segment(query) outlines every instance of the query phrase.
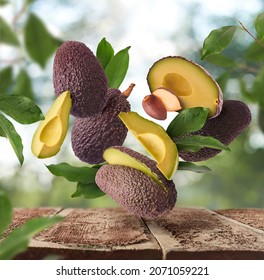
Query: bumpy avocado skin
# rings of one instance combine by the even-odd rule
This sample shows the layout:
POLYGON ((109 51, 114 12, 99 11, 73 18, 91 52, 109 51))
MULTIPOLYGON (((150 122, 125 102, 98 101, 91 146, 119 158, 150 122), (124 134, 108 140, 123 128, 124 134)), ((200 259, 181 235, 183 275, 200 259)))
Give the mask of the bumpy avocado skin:
POLYGON ((58 48, 54 58, 53 71, 53 81, 55 93, 56 96, 60 95, 63 91, 69 90, 71 94, 72 104, 71 114, 77 117, 85 117, 100 113, 106 105, 107 101, 107 80, 104 71, 99 62, 90 49, 83 43, 75 41, 67 41, 58 48))
POLYGON ((169 192, 165 192, 151 177, 136 169, 130 167, 118 165, 103 165, 98 171, 96 175, 96 182, 100 189, 109 195, 120 205, 129 212, 141 217, 154 219, 163 214, 171 210, 175 206, 177 195, 173 181, 167 181, 165 177, 161 179, 166 181, 165 186, 169 192))
MULTIPOLYGON (((247 105, 241 101, 235 100, 225 100, 220 115, 215 118, 208 119, 202 129, 196 132, 191 134, 192 135, 211 136, 217 139, 224 144, 228 145, 240 134, 246 129, 251 121, 251 113, 247 105)), ((194 162, 206 160, 216 155, 222 151, 210 148, 203 148, 198 152, 178 152, 181 158, 186 161, 190 161, 194 162)), ((178 139, 175 139, 176 144, 178 139)))
POLYGON ((76 156, 81 160, 90 164, 97 164, 103 162, 104 160, 102 155, 105 149, 111 146, 118 145, 122 145, 125 140, 128 131, 126 127, 119 118, 118 115, 121 111, 126 112, 130 111, 130 105, 125 96, 117 89, 108 89, 108 103, 100 115, 98 115, 86 118, 76 118, 71 133, 71 142, 72 148, 76 156))

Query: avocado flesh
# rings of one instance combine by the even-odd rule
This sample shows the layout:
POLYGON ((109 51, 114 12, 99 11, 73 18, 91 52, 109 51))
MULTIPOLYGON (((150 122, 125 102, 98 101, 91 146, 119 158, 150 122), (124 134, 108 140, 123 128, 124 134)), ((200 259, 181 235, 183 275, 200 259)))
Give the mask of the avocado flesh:
POLYGON ((163 128, 159 125, 153 122, 142 117, 135 112, 121 112, 119 115, 120 118, 127 127, 134 135, 137 139, 145 148, 152 157, 156 160, 158 168, 168 180, 171 180, 175 171, 177 170, 179 160, 177 147, 171 139, 163 128))
POLYGON ((72 106, 72 103, 69 91, 65 91, 56 99, 50 108, 46 115, 44 120, 39 124, 39 126, 35 132, 32 141, 31 150, 34 155, 39 158, 47 158, 56 155, 59 151, 62 144, 66 136, 68 130, 69 120, 70 111, 72 106))
POLYGON ((163 87, 171 91, 178 97, 183 108, 200 107, 210 108, 209 117, 217 116, 220 113, 222 105, 222 93, 220 88, 217 83, 204 68, 197 64, 181 57, 166 57, 153 64, 148 73, 147 79, 150 90, 152 92, 158 88, 163 87))
POLYGON ((127 150, 122 150, 118 147, 110 147, 104 151, 103 158, 110 164, 115 165, 119 165, 131 167, 140 171, 141 171, 147 175, 148 175, 157 183, 163 188, 165 192, 167 191, 165 187, 159 178, 158 175, 153 172, 150 167, 149 167, 138 159, 130 155, 125 151, 127 150))

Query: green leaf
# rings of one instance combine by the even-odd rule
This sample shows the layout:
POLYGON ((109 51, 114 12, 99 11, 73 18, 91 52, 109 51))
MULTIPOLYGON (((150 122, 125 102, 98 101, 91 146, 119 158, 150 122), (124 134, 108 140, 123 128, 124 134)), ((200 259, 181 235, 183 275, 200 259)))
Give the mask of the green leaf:
POLYGON ((100 167, 100 165, 98 165, 90 167, 86 166, 82 167, 75 167, 67 163, 59 163, 61 164, 54 165, 54 164, 46 166, 53 175, 57 176, 61 176, 71 182, 80 182, 84 184, 87 184, 92 183, 95 181, 95 177, 96 173, 100 167))
POLYGON ((36 234, 41 231, 53 225, 63 218, 56 216, 58 217, 45 217, 35 218, 29 221, 25 224, 19 228, 14 229, 7 237, 0 242, 0 260, 5 260, 14 258, 18 254, 23 252, 27 249, 29 242, 30 238, 31 238, 36 234))
POLYGON ((119 88, 125 77, 128 69, 129 61, 129 55, 128 50, 129 52, 130 47, 128 47, 118 52, 111 60, 108 64, 105 70, 105 73, 107 77, 108 81, 108 87, 111 88, 119 88))
POLYGON ((180 149, 178 146, 179 145, 192 146, 201 148, 208 147, 206 148, 211 148, 219 150, 226 150, 230 151, 230 150, 228 146, 223 144, 218 140, 212 137, 208 136, 205 136, 194 135, 190 136, 182 137, 175 139, 175 142, 178 148, 180 151, 180 149))
POLYGON ((0 74, 0 94, 2 93, 6 93, 11 85, 12 83, 12 68, 13 67, 9 66, 8 67, 1 69, 0 74))
POLYGON ((76 191, 73 193, 71 197, 73 198, 78 197, 82 197, 86 199, 93 199, 104 196, 105 194, 97 185, 95 182, 93 183, 86 184, 81 182, 78 182, 76 191))
POLYGON ((249 45, 245 52, 245 59, 248 60, 255 62, 259 62, 264 61, 264 49, 260 44, 255 41, 253 43, 249 45))
POLYGON ((20 163, 22 165, 24 160, 23 153, 23 147, 21 138, 17 132, 16 131, 13 125, 4 115, 0 113, 0 127, 4 132, 10 143, 13 148, 14 152, 15 152, 20 163))
POLYGON ((12 221, 12 208, 11 203, 7 195, 1 190, 0 191, 0 240, 3 233, 11 223, 12 221))
POLYGON ((258 102, 261 107, 264 107, 264 95, 263 91, 264 87, 264 67, 262 67, 255 79, 253 84, 252 91, 252 95, 253 95, 255 100, 258 102))
POLYGON ((169 125, 166 131, 167 131, 168 135, 172 138, 178 137, 185 134, 197 131, 203 127, 206 121, 208 116, 209 110, 208 108, 199 107, 195 107, 193 108, 189 108, 181 111, 172 121, 169 125))
POLYGON ((31 80, 27 72, 23 69, 21 69, 16 79, 16 81, 15 86, 13 90, 13 94, 25 96, 31 99, 35 98, 34 97, 33 88, 32 90, 31 80))
POLYGON ((258 38, 259 40, 264 41, 264 12, 260 14, 259 14, 256 19, 255 22, 255 28, 257 32, 258 38))
POLYGON ((108 64, 114 56, 114 50, 110 43, 104 38, 99 42, 96 52, 96 56, 99 61, 105 70, 108 64))
POLYGON ((211 55, 220 53, 221 52, 228 46, 231 41, 234 34, 237 28, 236 26, 225 26, 218 29, 213 30, 204 41, 203 45, 202 54, 202 59, 204 59, 211 55))
POLYGON ((45 25, 39 17, 31 13, 28 17, 25 27, 25 46, 27 51, 31 58, 43 68, 44 68, 48 60, 58 47, 61 43, 61 41, 53 37, 47 29, 45 25))
POLYGON ((19 42, 17 37, 15 33, 2 17, 0 17, 0 43, 5 43, 9 45, 15 46, 19 46, 19 42))
POLYGON ((7 94, 0 94, 0 110, 1 110, 12 118, 18 122, 22 124, 30 124, 38 121, 44 119, 44 117, 41 111, 37 105, 31 100, 28 98, 24 96, 15 95, 7 94))
POLYGON ((0 126, 0 137, 6 137, 6 135, 2 128, 0 126))
POLYGON ((210 168, 204 165, 198 165, 191 162, 186 162, 180 161, 179 163, 178 170, 182 170, 191 171, 198 173, 203 173, 210 172, 211 170, 210 168))

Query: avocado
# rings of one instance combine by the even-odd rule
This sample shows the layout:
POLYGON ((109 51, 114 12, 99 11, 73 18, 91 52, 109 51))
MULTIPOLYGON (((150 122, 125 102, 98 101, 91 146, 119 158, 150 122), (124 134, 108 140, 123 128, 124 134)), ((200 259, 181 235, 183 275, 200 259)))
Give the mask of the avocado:
POLYGON ((83 43, 76 41, 66 41, 57 49, 54 60, 53 69, 53 80, 55 95, 58 96, 63 92, 67 90, 71 92, 72 104, 71 115, 78 117, 88 117, 100 113, 106 105, 107 101, 107 79, 103 69, 99 62, 90 49, 83 43))
MULTIPOLYGON (((247 105, 241 101, 235 100, 224 100, 223 107, 221 113, 216 118, 208 119, 202 129, 189 135, 211 136, 217 139, 224 144, 228 145, 239 135, 246 129, 251 121, 251 113, 247 105)), ((222 151, 210 148, 203 148, 197 152, 179 152, 180 157, 184 160, 194 162, 206 160, 216 155, 222 151)), ((177 139, 174 139, 176 143, 177 143, 177 139)))
POLYGON ((130 111, 130 105, 125 96, 117 89, 108 89, 108 102, 101 114, 85 118, 77 118, 75 119, 71 134, 71 143, 73 151, 78 158, 83 161, 90 164, 97 164, 103 162, 103 153, 106 148, 116 145, 122 145, 125 140, 127 133, 127 128, 118 117, 118 115, 121 111, 126 112, 130 111))
POLYGON ((34 155, 39 158, 47 158, 55 155, 59 152, 60 148, 63 143, 67 133, 68 129, 70 112, 72 104, 69 91, 65 91, 58 97, 56 99, 46 114, 44 120, 40 122, 40 123, 32 138, 31 150, 34 155))
POLYGON ((146 119, 141 116, 135 112, 121 112, 119 115, 120 118, 127 127, 134 135, 136 138, 146 149, 153 157, 157 162, 157 167, 164 175, 169 181, 172 178, 178 166, 179 159, 178 152, 177 148, 175 144, 166 132, 161 126, 156 123, 146 119))
POLYGON ((150 90, 152 93, 159 88, 163 88, 175 94, 178 98, 183 109, 194 107, 205 107, 210 109, 209 117, 216 117, 221 111, 223 99, 223 94, 218 84, 212 77, 203 67, 192 61, 179 56, 169 56, 161 59, 154 63, 147 74, 147 80, 150 90))
POLYGON ((156 174, 165 188, 161 188, 159 184, 149 175, 133 167, 115 164, 110 164, 102 166, 98 171, 95 179, 97 184, 101 190, 109 195, 121 206, 128 211, 138 216, 146 218, 155 218, 167 212, 173 208, 176 202, 177 194, 173 181, 166 179, 156 166, 156 162, 145 156, 128 148, 120 147, 120 151, 129 155, 145 165, 151 170, 151 172, 156 174))

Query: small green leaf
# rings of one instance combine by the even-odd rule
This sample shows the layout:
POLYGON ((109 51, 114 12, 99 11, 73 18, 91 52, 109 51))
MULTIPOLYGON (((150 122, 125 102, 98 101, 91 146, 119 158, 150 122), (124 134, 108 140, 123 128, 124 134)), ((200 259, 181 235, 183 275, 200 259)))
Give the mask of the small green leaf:
POLYGON ((264 107, 264 96, 263 92, 264 86, 264 67, 262 67, 259 72, 254 81, 252 89, 252 95, 253 95, 255 100, 258 102, 261 107, 264 107))
POLYGON ((15 152, 20 163, 22 165, 24 160, 23 151, 23 147, 21 138, 17 132, 16 131, 13 125, 4 115, 0 113, 0 127, 4 132, 10 143, 13 148, 14 152, 15 152))
POLYGON ((9 66, 8 67, 1 69, 0 74, 0 94, 8 92, 8 90, 12 83, 12 68, 13 67, 9 66))
POLYGON ((26 49, 31 58, 43 68, 44 68, 48 60, 58 47, 61 43, 61 41, 53 37, 47 29, 45 25, 39 17, 31 13, 28 17, 25 27, 25 43, 26 49))
MULTIPOLYGON (((182 144, 178 144, 177 142, 177 145, 178 151, 183 152, 191 152, 195 153, 200 151, 203 148, 200 146, 192 145, 188 144, 186 145, 182 144)), ((175 140, 174 142, 176 143, 175 140)))
POLYGON ((29 221, 25 224, 19 228, 14 229, 7 237, 0 242, 0 260, 6 260, 14 258, 18 254, 23 252, 27 249, 29 242, 30 238, 39 232, 53 225, 58 222, 63 218, 57 216, 55 217, 45 217, 35 218, 29 221))
POLYGON ((99 61, 105 70, 108 64, 114 56, 114 50, 110 43, 104 38, 99 42, 96 52, 96 56, 99 61))
POLYGON ((41 111, 37 105, 31 100, 28 98, 24 96, 15 95, 7 94, 0 94, 0 110, 1 110, 12 118, 18 122, 22 124, 30 124, 38 121, 44 119, 44 117, 41 111))
POLYGON ((0 240, 3 233, 11 223, 12 221, 12 208, 11 203, 7 195, 1 190, 0 191, 0 240))
POLYGON ((181 111, 172 121, 169 125, 166 131, 167 131, 168 135, 172 138, 178 137, 185 134, 197 131, 203 127, 205 122, 206 122, 208 116, 209 110, 208 108, 199 107, 195 107, 193 108, 189 108, 181 111))
MULTIPOLYGON (((203 147, 211 148, 219 150, 226 150, 230 151, 229 147, 228 146, 223 144, 218 140, 212 137, 208 136, 205 136, 194 135, 190 136, 182 137, 175 139, 174 139, 177 146, 179 145, 192 146, 196 146, 200 148, 205 148, 203 147)), ((179 147, 178 148, 180 151, 179 147)))
POLYGON ((118 52, 111 60, 108 64, 105 70, 105 73, 107 77, 108 81, 108 87, 111 88, 119 88, 125 77, 128 69, 129 61, 129 55, 128 50, 129 52, 130 47, 128 47, 118 52))
POLYGON ((105 195, 105 193, 99 188, 95 182, 93 183, 85 184, 81 182, 78 182, 76 191, 73 193, 71 197, 73 198, 78 197, 82 197, 86 199, 94 199, 105 195))
POLYGON ((220 53, 221 52, 228 46, 231 41, 234 34, 237 28, 236 26, 225 26, 218 29, 213 30, 204 41, 203 45, 202 54, 202 59, 204 59, 211 55, 220 53))
POLYGON ((19 46, 19 42, 17 37, 15 33, 2 17, 0 17, 0 43, 5 43, 9 45, 15 46, 19 46))
POLYGON ((258 38, 260 41, 264 41, 264 12, 260 14, 259 14, 256 19, 255 22, 255 28, 257 32, 258 36, 258 38))
POLYGON ((75 167, 67 163, 59 163, 61 164, 54 165, 54 164, 46 166, 53 175, 57 176, 61 176, 71 182, 80 182, 84 184, 94 183, 96 173, 97 172, 100 166, 101 165, 98 165, 90 167, 86 166, 82 167, 75 167))
POLYGON ((33 88, 32 90, 31 80, 27 72, 23 69, 21 69, 17 77, 15 82, 15 86, 13 90, 13 94, 25 96, 31 99, 35 98, 34 97, 33 88))
POLYGON ((178 170, 182 170, 191 171, 198 173, 203 173, 210 172, 211 170, 210 168, 204 165, 198 165, 191 162, 186 162, 180 161, 179 163, 178 170))

